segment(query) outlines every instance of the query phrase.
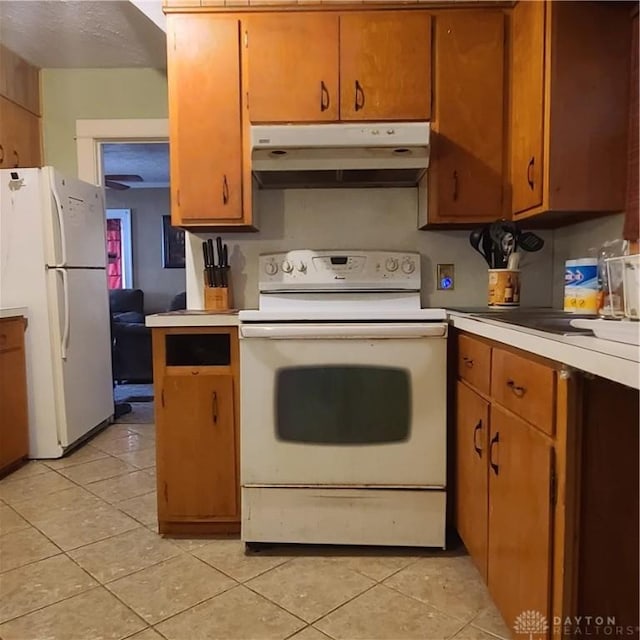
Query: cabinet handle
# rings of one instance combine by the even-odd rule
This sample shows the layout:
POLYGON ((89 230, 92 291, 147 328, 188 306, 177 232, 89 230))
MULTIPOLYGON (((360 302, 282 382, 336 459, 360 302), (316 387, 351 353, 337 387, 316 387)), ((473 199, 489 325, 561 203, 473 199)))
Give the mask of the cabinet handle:
POLYGON ((228 182, 226 174, 224 174, 223 179, 222 191, 222 195, 223 205, 227 205, 229 201, 229 191, 228 182))
POLYGON ((512 391, 517 397, 523 397, 526 392, 526 388, 518 385, 513 380, 509 379, 506 384, 512 391))
POLYGON ((473 359, 472 359, 467 356, 463 356, 463 360, 465 364, 468 368, 472 368, 474 366, 474 362, 473 359))
POLYGON ((218 405, 217 392, 214 391, 212 395, 212 416, 214 425, 217 425, 218 419, 218 405))
POLYGON ((529 162, 527 169, 527 181, 531 190, 533 190, 534 189, 533 170, 535 162, 535 157, 532 156, 529 162))
POLYGON ((499 465, 493 462, 493 450, 495 445, 499 443, 499 432, 496 432, 495 436, 492 439, 490 444, 489 459, 490 465, 496 475, 499 475, 499 465))
POLYGON ((453 200, 454 202, 458 200, 458 176, 457 171, 454 170, 452 175, 453 179, 453 200))
POLYGON ((330 95, 327 87, 322 80, 320 84, 321 86, 321 97, 320 106, 321 112, 325 111, 329 108, 330 104, 330 95))
POLYGON ((482 450, 481 448, 477 446, 477 435, 480 430, 481 432, 482 426, 482 420, 479 420, 474 429, 473 434, 473 444, 475 452, 477 453, 480 458, 482 458, 482 450))
POLYGON ((0 143, 0 164, 4 162, 4 157, 5 157, 3 144, 2 146, 0 143))
POLYGON ((365 102, 365 97, 364 90, 357 79, 355 82, 355 111, 358 111, 364 108, 365 102))
POLYGON ((14 168, 18 168, 20 164, 20 160, 18 152, 15 150, 14 149, 13 154, 15 159, 14 162, 14 168))

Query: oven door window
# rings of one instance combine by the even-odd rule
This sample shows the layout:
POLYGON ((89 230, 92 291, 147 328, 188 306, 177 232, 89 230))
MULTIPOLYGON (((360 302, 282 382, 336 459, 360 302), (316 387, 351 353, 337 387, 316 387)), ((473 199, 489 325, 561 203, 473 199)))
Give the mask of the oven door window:
POLYGON ((283 367, 276 372, 275 399, 275 427, 277 439, 284 441, 314 444, 375 444, 407 441, 410 435, 411 413, 411 392, 410 373, 404 369, 392 367, 370 366, 326 366, 283 367))

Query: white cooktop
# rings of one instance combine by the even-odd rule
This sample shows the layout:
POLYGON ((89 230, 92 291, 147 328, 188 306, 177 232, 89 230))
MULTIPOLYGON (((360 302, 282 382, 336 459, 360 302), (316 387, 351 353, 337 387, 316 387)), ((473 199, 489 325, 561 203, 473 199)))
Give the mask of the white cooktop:
POLYGON ((436 308, 385 310, 357 310, 345 308, 324 311, 316 310, 311 311, 297 310, 244 310, 239 312, 239 322, 288 322, 311 321, 362 321, 366 322, 383 321, 395 322, 410 321, 445 321, 447 317, 446 309, 436 308))

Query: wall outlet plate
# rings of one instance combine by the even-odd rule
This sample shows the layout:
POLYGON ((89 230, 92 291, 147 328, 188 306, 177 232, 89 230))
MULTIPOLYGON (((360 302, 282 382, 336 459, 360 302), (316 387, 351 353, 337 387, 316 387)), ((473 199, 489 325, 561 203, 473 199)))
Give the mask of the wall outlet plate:
POLYGON ((455 271, 454 264, 437 264, 437 276, 436 274, 437 289, 445 291, 453 290, 455 287, 455 271))

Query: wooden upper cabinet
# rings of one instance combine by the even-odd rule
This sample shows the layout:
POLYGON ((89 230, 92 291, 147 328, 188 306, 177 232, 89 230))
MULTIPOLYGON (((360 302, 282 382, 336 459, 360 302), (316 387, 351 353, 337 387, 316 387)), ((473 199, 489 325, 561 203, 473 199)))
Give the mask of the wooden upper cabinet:
POLYGON ((521 1, 513 8, 512 19, 511 103, 510 107, 512 211, 515 220, 544 215, 540 222, 556 226, 592 216, 623 211, 625 199, 629 96, 629 80, 631 23, 627 3, 605 2, 567 2, 548 0, 544 2, 521 1))
POLYGON ((431 115, 431 16, 423 12, 390 12, 355 12, 340 15, 340 119, 369 121, 386 120, 428 120, 431 115))
POLYGON ((339 23, 337 15, 280 13, 251 16, 248 20, 247 38, 248 64, 249 117, 252 122, 297 122, 336 121, 339 113, 338 44, 339 23))
POLYGON ((430 203, 428 217, 429 223, 489 221, 501 217, 503 210, 504 119, 504 14, 500 11, 452 11, 440 12, 434 17, 435 95, 432 154, 433 161, 429 170, 430 190, 430 203))
POLYGON ((172 224, 241 224, 243 220, 241 99, 240 94, 240 22, 236 19, 204 14, 172 14, 167 16, 168 42, 168 68, 172 210, 172 224))
POLYGON ((27 167, 41 167, 41 150, 40 117, 28 111, 24 108, 0 95, 0 168, 27 167))
POLYGON ((542 201, 543 126, 544 118, 543 98, 544 94, 545 16, 546 2, 523 1, 518 3, 513 11, 511 26, 512 30, 511 101, 511 158, 512 212, 516 213, 540 205, 542 201))

